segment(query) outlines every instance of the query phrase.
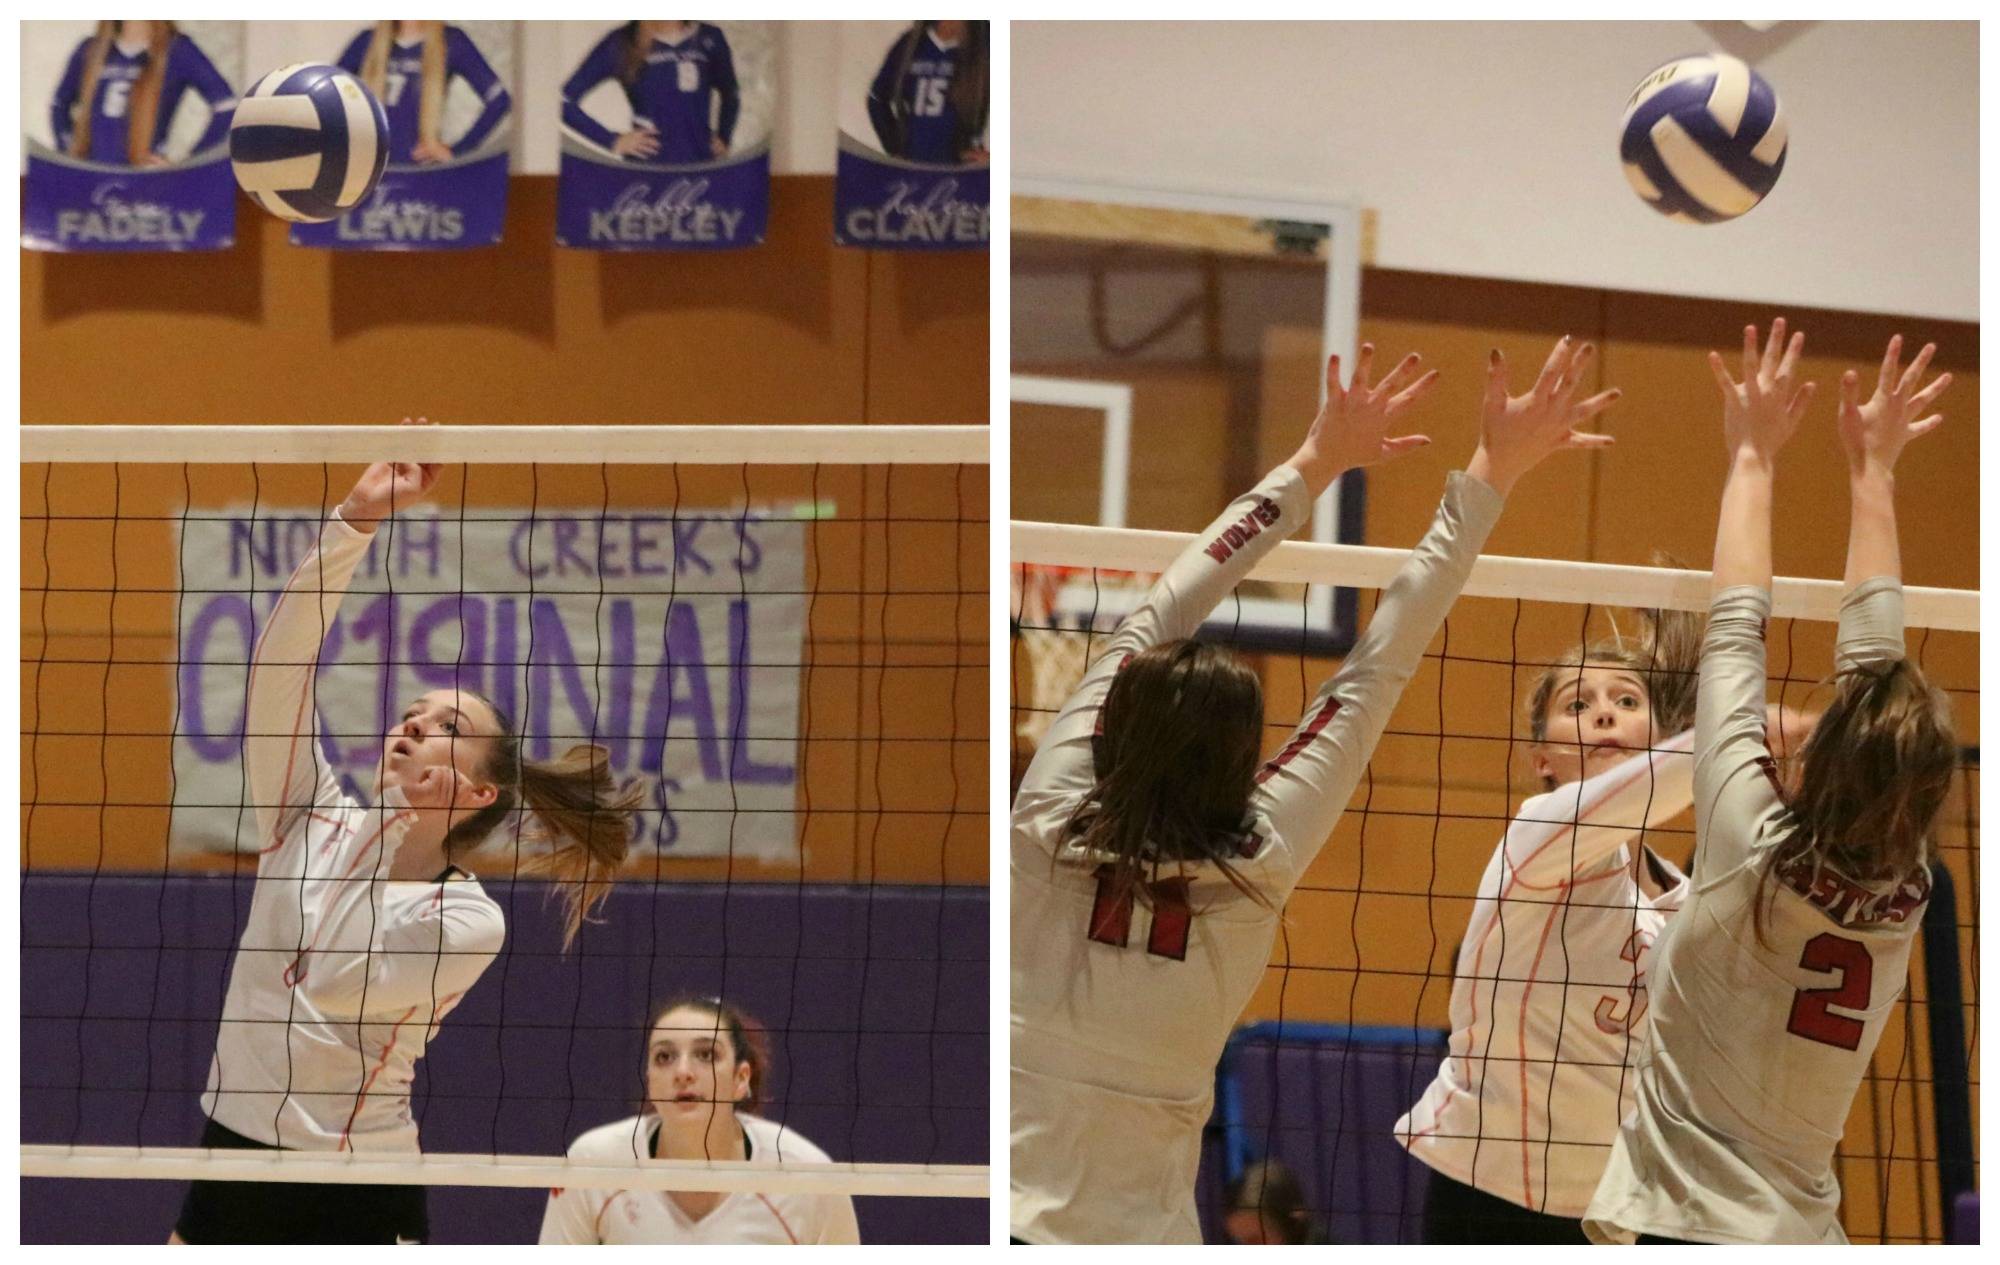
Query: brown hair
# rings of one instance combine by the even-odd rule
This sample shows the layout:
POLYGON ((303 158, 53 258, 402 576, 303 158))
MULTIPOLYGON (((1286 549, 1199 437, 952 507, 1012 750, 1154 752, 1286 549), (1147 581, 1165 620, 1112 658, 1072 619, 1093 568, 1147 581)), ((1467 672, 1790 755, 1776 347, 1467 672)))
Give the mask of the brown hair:
POLYGON ((1787 867, 1828 865, 1848 879, 1868 883, 1905 878, 1929 865, 1929 835, 1951 789, 1960 758, 1947 699, 1909 660, 1899 659, 1884 665, 1850 667, 1835 676, 1833 700, 1819 718, 1800 755, 1800 777, 1788 803, 1796 828, 1765 860, 1753 921, 1759 941, 1764 940, 1765 888, 1787 867))
POLYGON ((1611 639, 1574 645, 1542 668, 1527 705, 1531 740, 1538 744, 1547 742, 1549 711, 1554 693, 1563 681, 1573 679, 1584 665, 1601 665, 1629 669, 1640 676, 1647 691, 1654 739, 1675 736, 1693 724, 1701 644, 1706 624, 1705 616, 1684 610, 1640 610, 1641 634, 1629 639, 1615 633, 1611 639))
POLYGON ((955 144, 962 150, 985 129, 988 97, 989 58, 988 54, 989 22, 980 20, 966 20, 958 73, 954 75, 949 94, 958 123, 955 144))
MULTIPOLYGON (((420 141, 438 141, 447 84, 444 21, 427 20, 415 23, 421 28, 422 50, 422 77, 418 119, 418 137, 420 141)), ((378 99, 386 100, 386 80, 388 56, 394 44, 397 21, 376 22, 360 71, 360 79, 378 99)))
POLYGON ((1254 1211, 1279 1229, 1285 1245, 1312 1243, 1314 1226, 1303 1192, 1295 1175, 1280 1161, 1268 1158, 1249 1165, 1226 1189, 1225 1212, 1254 1211))
POLYGON ((683 1008, 694 1008, 716 1019, 715 1035, 728 1037, 736 1061, 750 1065, 750 1082, 744 1098, 734 1104, 737 1109, 755 1114, 765 1105, 772 1065, 766 1029, 740 1009, 716 997, 686 993, 677 995, 654 1007, 642 1037, 642 1070, 645 1065, 653 1031, 670 1012, 683 1008))
POLYGON ((632 817, 643 801, 644 787, 636 784, 621 790, 612 776, 608 751, 599 745, 581 744, 546 762, 522 758, 519 741, 506 714, 482 696, 499 724, 482 773, 498 790, 494 802, 451 827, 446 837, 447 854, 481 847, 518 806, 534 816, 551 847, 548 852, 529 858, 522 872, 552 877, 561 888, 566 906, 564 948, 572 945, 582 925, 608 896, 614 878, 632 844, 632 817))
POLYGON ((620 81, 628 90, 636 85, 645 65, 651 38, 645 24, 639 21, 631 21, 625 24, 625 49, 618 76, 620 81))
MULTIPOLYGON (((136 167, 152 149, 169 48, 179 31, 171 21, 154 21, 148 51, 148 61, 136 83, 129 102, 127 160, 136 167)), ((90 149, 94 100, 110 47, 123 27, 120 21, 99 21, 85 58, 77 103, 72 108, 73 131, 68 153, 74 157, 87 157, 90 149)))
POLYGON ((1244 894, 1268 904, 1236 875, 1228 860, 1243 839, 1258 762, 1263 709, 1259 677, 1228 651, 1190 639, 1158 645, 1132 656, 1116 674, 1103 705, 1096 757, 1096 785, 1072 813, 1068 828, 1082 848, 1110 858, 1112 898, 1121 901, 1132 893, 1149 900, 1142 878, 1164 861, 1210 861, 1244 894))

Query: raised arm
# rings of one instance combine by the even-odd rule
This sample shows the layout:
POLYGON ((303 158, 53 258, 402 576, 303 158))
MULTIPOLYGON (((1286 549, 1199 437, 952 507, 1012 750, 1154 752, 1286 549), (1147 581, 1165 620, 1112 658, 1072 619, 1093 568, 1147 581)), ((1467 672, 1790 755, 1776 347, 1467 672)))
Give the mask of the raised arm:
POLYGON ((1288 742, 1258 773, 1257 801, 1288 844, 1294 882, 1323 846, 1362 775, 1398 698, 1459 592, 1515 482, 1551 452, 1609 446, 1611 437, 1578 429, 1620 397, 1614 389, 1576 400, 1595 350, 1565 337, 1549 355, 1533 388, 1521 397, 1508 396, 1505 359, 1493 351, 1482 409, 1480 442, 1465 473, 1453 473, 1431 528, 1383 594, 1368 628, 1337 672, 1321 689, 1288 742))
POLYGON ((1092 740, 1099 708, 1118 669, 1128 657, 1156 645, 1192 636, 1212 611, 1261 558, 1309 519, 1314 500, 1346 469, 1392 459, 1430 442, 1424 435, 1387 436, 1388 424, 1435 384, 1435 372, 1418 375, 1421 359, 1412 353, 1373 388, 1365 380, 1374 347, 1363 344, 1351 386, 1341 388, 1337 355, 1327 363, 1327 398, 1297 453, 1223 511, 1167 569, 1142 602, 1101 646, 1094 646, 1087 672, 1054 721, 1023 780, 1020 793, 1079 793, 1094 784, 1092 740))
POLYGON ((1784 320, 1779 317, 1761 354, 1754 325, 1745 327, 1741 383, 1731 379, 1719 354, 1711 352, 1708 360, 1722 393, 1724 435, 1730 463, 1721 500, 1713 566, 1711 613, 1700 660, 1695 745, 1696 878, 1704 882, 1729 871, 1748 857, 1760 820, 1782 808, 1775 762, 1766 744, 1768 712, 1764 631, 1770 608, 1772 487, 1777 453, 1793 433, 1817 387, 1794 380, 1804 334, 1794 334, 1786 345, 1784 320))
POLYGON ((1557 885, 1596 869, 1641 831, 1653 829, 1687 809, 1692 801, 1692 729, 1662 742, 1580 782, 1566 784, 1526 800, 1507 829, 1504 844, 1509 875, 1531 890, 1557 885))

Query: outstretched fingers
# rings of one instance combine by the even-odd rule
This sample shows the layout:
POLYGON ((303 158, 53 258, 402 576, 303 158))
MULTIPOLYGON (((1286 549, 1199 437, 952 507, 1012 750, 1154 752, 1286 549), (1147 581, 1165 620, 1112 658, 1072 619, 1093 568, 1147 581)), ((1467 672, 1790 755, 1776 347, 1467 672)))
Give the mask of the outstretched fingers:
POLYGON ((1948 372, 1941 375, 1911 397, 1907 403, 1911 412, 1921 412, 1937 399, 1952 382, 1953 376, 1948 372))
POLYGON ((1414 382, 1390 397, 1387 406, 1387 411, 1390 416, 1397 414, 1428 392, 1435 384, 1439 377, 1438 370, 1432 369, 1414 382))
POLYGON ((1841 396, 1840 403, 1843 412, 1858 411, 1860 405, 1859 388, 1859 377, 1856 371, 1849 369, 1842 376, 1840 387, 1841 396))
POLYGON ((1817 391, 1817 382, 1807 382, 1795 393, 1787 411, 1788 421, 1795 426, 1802 418, 1817 391))
POLYGON ((1411 351, 1371 390, 1370 401, 1392 396, 1410 383, 1415 377, 1421 363, 1421 356, 1411 351))
POLYGON ((1384 461, 1393 460, 1429 445, 1431 441, 1427 435, 1416 434, 1384 438, 1380 451, 1384 461))
POLYGON ((1737 390, 1737 383, 1728 373, 1722 356, 1718 352, 1710 351, 1707 358, 1712 373, 1719 387, 1727 397, 1731 395, 1737 390))
POLYGON ((1887 346, 1878 376, 1878 390, 1885 393, 1893 391, 1896 379, 1902 344, 1901 334, 1893 335, 1887 346))
POLYGON ((1922 377, 1936 351, 1935 343, 1929 343, 1922 348, 1902 375, 1896 386, 1896 391, 1900 394, 1909 392, 1922 377))
POLYGON ((1557 387, 1573 356, 1573 344, 1570 336, 1565 335, 1548 356, 1532 391, 1535 398, 1542 401, 1548 401, 1554 397, 1557 387))
POLYGON ((1777 368, 1777 377, 1782 380, 1788 380, 1795 372, 1802 353, 1805 335, 1801 332, 1792 334, 1782 359, 1777 368))

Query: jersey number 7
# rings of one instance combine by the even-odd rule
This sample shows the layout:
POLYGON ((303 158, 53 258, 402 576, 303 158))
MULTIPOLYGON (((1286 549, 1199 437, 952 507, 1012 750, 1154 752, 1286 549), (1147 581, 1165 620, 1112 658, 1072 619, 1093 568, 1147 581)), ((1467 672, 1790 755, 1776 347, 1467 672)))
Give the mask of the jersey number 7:
POLYGON ((1829 1007, 1836 1005, 1848 1010, 1867 1011, 1872 991, 1872 958, 1863 942, 1824 932, 1806 943, 1800 962, 1801 967, 1816 972, 1839 972, 1839 979, 1832 987, 1796 990, 1786 1031, 1812 1041, 1851 1051, 1858 1049, 1866 1025, 1860 1020, 1830 1012, 1829 1007))

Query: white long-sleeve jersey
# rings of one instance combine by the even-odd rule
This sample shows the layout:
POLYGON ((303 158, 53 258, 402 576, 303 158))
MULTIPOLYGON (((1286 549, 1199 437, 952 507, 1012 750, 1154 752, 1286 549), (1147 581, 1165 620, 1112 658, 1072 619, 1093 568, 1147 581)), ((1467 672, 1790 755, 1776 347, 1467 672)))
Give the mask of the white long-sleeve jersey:
POLYGON ((1504 502, 1491 487, 1454 472, 1430 530, 1385 592, 1364 635, 1310 705, 1291 739, 1260 771, 1234 873, 1270 905, 1246 897, 1211 863, 1180 865, 1174 880, 1157 884, 1151 901, 1100 910, 1099 856, 1083 854, 1066 830, 1073 811, 1095 786, 1092 738, 1110 682, 1129 655, 1190 635, 1257 561, 1307 519, 1311 505, 1300 475, 1281 467, 1233 504, 1168 568, 1143 602, 1098 650, 1078 689, 1062 708, 1023 779, 1011 820, 1011 1223, 1014 1236, 1033 1242, 1199 1242, 1194 1190, 1202 1128, 1210 1113, 1215 1062, 1268 964, 1281 907, 1342 813, 1406 682, 1455 599, 1504 502))
MULTIPOLYGON (((562 1188, 551 1191, 539 1240, 542 1245, 581 1244, 858 1244, 860 1240, 853 1199, 844 1195, 731 1193, 699 1220, 689 1216, 666 1191, 562 1188)), ((654 1116, 643 1114, 586 1131, 568 1150, 572 1158, 594 1160, 628 1159, 637 1166, 650 1163, 660 1121, 654 1116)), ((749 1161, 830 1163, 827 1153, 797 1133, 761 1117, 738 1113, 735 1118, 746 1136, 749 1161)))
MULTIPOLYGON (((1778 872, 1760 942, 1752 923, 1767 858, 1798 826, 1780 797, 1773 760, 1765 747, 1765 632, 1771 600, 1766 589, 1743 585, 1716 594, 1703 651, 1697 706, 1695 786, 1697 845, 1691 893, 1655 949, 1651 1026, 1637 1062, 1638 1093, 1585 1218, 1585 1231, 1597 1242, 1629 1242, 1640 1235, 1719 1243, 1843 1243, 1833 1158, 1861 1081, 1907 979, 1909 955, 1931 888, 1923 868, 1896 882, 1864 886, 1826 867, 1796 866, 1778 872)), ((1835 653, 1839 667, 1889 662, 1903 657, 1901 586, 1892 576, 1856 585, 1843 602, 1835 653)))
POLYGON ((1452 1032, 1448 1055, 1424 1095, 1395 1125, 1396 1139, 1435 1171, 1536 1212, 1581 1218, 1602 1174, 1621 1120, 1632 1105, 1635 1083, 1630 1067, 1645 1029, 1648 1000, 1645 978, 1653 944, 1686 894, 1686 876, 1657 856, 1665 891, 1656 899, 1642 889, 1633 866, 1641 834, 1686 810, 1692 800, 1692 730, 1586 779, 1525 800, 1486 869, 1459 953, 1450 1006, 1452 1032))
POLYGON ((320 758, 314 684, 321 644, 370 538, 333 515, 281 594, 254 652, 249 678, 244 756, 248 791, 255 805, 262 847, 248 919, 233 962, 202 1108, 210 1118, 242 1136, 274 1146, 305 1150, 416 1151, 419 1144, 409 1102, 414 1068, 437 1024, 474 984, 502 946, 506 929, 501 909, 470 876, 424 882, 392 881, 387 876, 413 816, 397 790, 371 809, 346 796, 320 758))

